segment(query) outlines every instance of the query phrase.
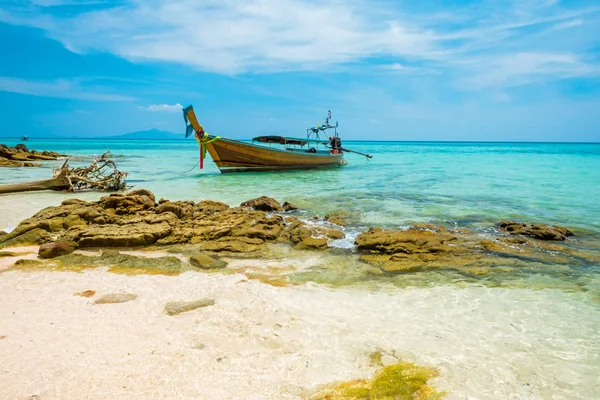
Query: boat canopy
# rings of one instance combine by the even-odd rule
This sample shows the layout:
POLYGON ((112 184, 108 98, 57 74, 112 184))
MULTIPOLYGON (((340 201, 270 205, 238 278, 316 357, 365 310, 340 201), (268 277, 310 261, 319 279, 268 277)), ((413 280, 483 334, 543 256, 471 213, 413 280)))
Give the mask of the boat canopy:
POLYGON ((303 146, 308 143, 314 143, 327 144, 330 142, 327 140, 323 140, 304 138, 297 138, 282 136, 259 136, 252 139, 253 142, 268 143, 274 143, 288 145, 298 145, 303 146))

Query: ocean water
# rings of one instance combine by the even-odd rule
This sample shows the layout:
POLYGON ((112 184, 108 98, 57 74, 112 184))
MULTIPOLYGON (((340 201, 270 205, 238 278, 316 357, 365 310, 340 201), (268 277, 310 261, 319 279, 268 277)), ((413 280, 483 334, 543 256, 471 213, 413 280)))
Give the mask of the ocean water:
MULTIPOLYGON (((600 397, 600 264, 585 263, 570 267, 549 265, 541 271, 534 265, 527 274, 487 278, 459 276, 455 274, 427 272, 380 277, 364 286, 358 284, 366 277, 351 248, 355 234, 372 226, 395 228, 417 223, 430 223, 469 228, 486 235, 500 219, 511 219, 561 225, 575 230, 577 247, 600 255, 600 144, 393 142, 344 142, 345 147, 374 155, 372 159, 347 154, 348 165, 325 170, 220 174, 209 158, 203 170, 198 169, 198 147, 194 141, 31 140, 25 144, 30 148, 54 150, 72 156, 72 165, 85 164, 108 148, 121 170, 129 172, 129 183, 152 191, 157 196, 173 200, 220 200, 234 206, 248 199, 264 195, 299 205, 303 218, 338 211, 346 212, 351 225, 345 229, 349 238, 336 243, 343 251, 330 255, 282 250, 279 260, 229 260, 231 265, 256 270, 279 267, 298 270, 292 278, 316 290, 313 283, 324 284, 333 336, 352 332, 350 343, 375 343, 382 348, 391 347, 414 362, 440 367, 439 387, 448 391, 448 398, 587 399, 600 397)), ((104 194, 39 192, 22 194, 0 195, 0 230, 9 230, 45 206, 58 204, 67 197, 95 200, 104 194)), ((317 303, 292 288, 277 290, 277 301, 304 312, 316 328, 325 322, 316 311, 317 303)), ((0 168, 0 184, 47 178, 59 161, 45 162, 43 168, 0 168)), ((356 348, 337 348, 337 338, 327 349, 354 359, 356 348)), ((356 366, 347 360, 347 372, 356 366)), ((19 141, 0 140, 11 146, 19 141)))
MULTIPOLYGON (((203 170, 193 166, 198 162, 198 145, 192 140, 164 141, 86 140, 31 140, 25 144, 34 149, 49 149, 77 157, 75 163, 88 163, 91 157, 109 149, 115 157, 120 169, 129 172, 129 183, 153 191, 158 198, 199 200, 204 199, 219 200, 234 205, 253 197, 264 195, 291 202, 316 214, 348 209, 361 224, 368 226, 401 226, 416 222, 427 222, 470 227, 485 227, 502 219, 512 218, 530 221, 560 224, 571 227, 600 232, 600 144, 501 143, 385 142, 345 142, 346 147, 374 155, 370 161, 359 155, 347 154, 348 165, 325 170, 221 174, 211 160, 207 161, 203 170)), ((3 168, 0 172, 0 184, 50 177, 49 166, 60 164, 51 161, 42 168, 21 169, 3 168)), ((53 196, 45 193, 26 196, 46 203, 53 196)), ((2 197, 0 201, 4 211, 9 197, 2 197)), ((2 140, 10 146, 20 141, 2 140)))

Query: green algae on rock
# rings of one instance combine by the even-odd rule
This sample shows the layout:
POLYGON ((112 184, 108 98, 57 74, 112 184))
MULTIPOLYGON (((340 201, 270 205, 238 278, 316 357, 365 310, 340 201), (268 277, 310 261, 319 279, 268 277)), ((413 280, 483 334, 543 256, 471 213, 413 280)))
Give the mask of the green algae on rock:
POLYGON ((378 370, 371 380, 354 380, 331 385, 310 396, 310 400, 403 400, 411 400, 415 399, 426 400, 437 400, 442 398, 445 394, 436 390, 428 384, 429 380, 438 376, 439 372, 434 368, 418 366, 408 362, 400 362, 395 364, 385 366, 378 370))

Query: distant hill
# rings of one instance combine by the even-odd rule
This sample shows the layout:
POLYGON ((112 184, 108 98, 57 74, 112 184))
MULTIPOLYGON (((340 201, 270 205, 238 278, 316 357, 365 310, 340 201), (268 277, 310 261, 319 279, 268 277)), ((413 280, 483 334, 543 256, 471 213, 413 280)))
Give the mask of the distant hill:
POLYGON ((109 136, 105 138, 112 139, 135 140, 143 139, 150 140, 171 140, 184 139, 185 135, 182 133, 178 134, 170 132, 157 129, 150 129, 152 130, 138 131, 119 135, 109 136))

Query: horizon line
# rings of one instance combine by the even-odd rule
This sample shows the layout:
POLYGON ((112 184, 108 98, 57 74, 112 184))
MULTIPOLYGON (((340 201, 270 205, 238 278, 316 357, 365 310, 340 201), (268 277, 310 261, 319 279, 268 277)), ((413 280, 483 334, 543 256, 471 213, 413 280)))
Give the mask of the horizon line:
MULTIPOLYGON (((505 144, 509 143, 530 144, 600 144, 600 141, 578 141, 574 142, 564 141, 502 141, 493 140, 489 141, 483 140, 379 140, 375 139, 371 140, 358 140, 348 139, 343 142, 359 142, 368 143, 372 142, 385 143, 490 143, 505 144)), ((172 139, 168 138, 164 139, 157 138, 153 139, 131 138, 120 138, 113 136, 108 136, 106 137, 46 137, 34 138, 34 140, 57 140, 61 141, 70 140, 98 140, 121 141, 185 141, 189 138, 172 139)), ((31 139, 25 141, 18 139, 7 137, 0 137, 0 141, 6 139, 25 143, 31 140, 31 139)), ((251 141, 251 138, 239 138, 234 140, 247 141, 251 141)))

